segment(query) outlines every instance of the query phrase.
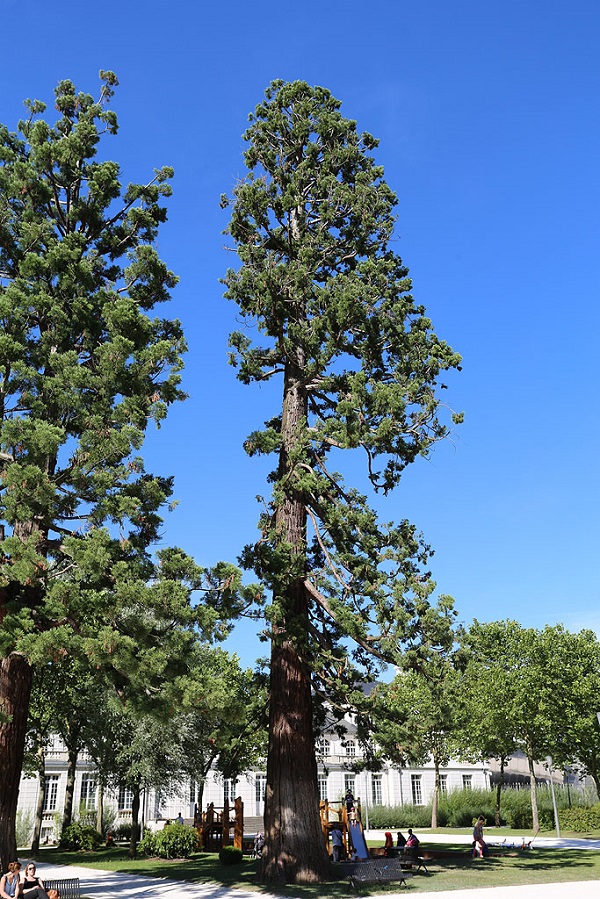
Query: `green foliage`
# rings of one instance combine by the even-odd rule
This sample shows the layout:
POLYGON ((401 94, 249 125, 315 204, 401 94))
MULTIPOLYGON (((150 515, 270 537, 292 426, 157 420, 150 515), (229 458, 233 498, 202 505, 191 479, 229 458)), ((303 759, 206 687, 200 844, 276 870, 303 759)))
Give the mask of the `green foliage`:
POLYGON ((189 857, 196 848, 196 834, 193 828, 185 825, 173 824, 168 824, 161 830, 154 833, 146 831, 138 847, 140 852, 145 855, 169 859, 189 857))
POLYGON ((31 810, 18 810, 16 817, 15 832, 17 847, 22 848, 29 847, 30 845, 33 829, 33 816, 31 810))
POLYGON ((219 852, 219 859, 223 865, 228 866, 241 864, 243 860, 243 851, 233 846, 225 846, 219 852))
POLYGON ((60 839, 60 848, 74 851, 81 850, 96 850, 104 841, 102 835, 97 832, 93 827, 74 822, 65 828, 62 833, 60 839))
MULTIPOLYGON (((369 808, 369 827, 373 829, 388 830, 405 830, 409 827, 415 828, 429 828, 431 824, 431 805, 415 806, 407 804, 399 806, 390 806, 378 805, 369 808)), ((440 826, 446 826, 444 821, 440 826)))
POLYGON ((578 833, 583 833, 600 830, 600 802, 590 807, 573 807, 559 810, 559 820, 561 828, 567 831, 572 831, 578 833))

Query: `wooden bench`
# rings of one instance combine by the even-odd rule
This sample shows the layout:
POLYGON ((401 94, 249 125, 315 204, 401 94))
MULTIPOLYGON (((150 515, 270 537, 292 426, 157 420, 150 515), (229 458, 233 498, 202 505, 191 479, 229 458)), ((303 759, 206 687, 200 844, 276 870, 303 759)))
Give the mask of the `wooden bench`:
POLYGON ((79 878, 68 878, 54 879, 44 879, 44 882, 46 890, 55 889, 59 891, 60 899, 81 899, 81 890, 79 878))
POLYGON ((343 862, 335 865, 335 870, 340 872, 342 876, 347 877, 351 885, 355 890, 358 883, 382 883, 397 881, 407 886, 407 880, 414 875, 404 869, 400 858, 379 858, 375 859, 361 860, 354 862, 343 862))

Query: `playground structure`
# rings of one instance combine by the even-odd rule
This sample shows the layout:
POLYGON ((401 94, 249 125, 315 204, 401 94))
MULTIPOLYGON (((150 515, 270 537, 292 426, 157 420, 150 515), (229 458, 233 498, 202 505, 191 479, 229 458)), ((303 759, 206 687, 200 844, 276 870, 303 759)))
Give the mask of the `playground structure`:
POLYGON ((241 850, 243 846, 244 827, 243 802, 241 798, 237 796, 232 807, 225 801, 224 806, 217 808, 213 803, 209 804, 205 812, 199 813, 196 805, 194 812, 194 826, 198 834, 200 844, 205 850, 217 852, 221 849, 231 845, 241 850), (233 844, 231 837, 233 830, 233 844))
POLYGON ((334 827, 342 832, 342 841, 347 859, 356 858, 369 858, 363 831, 360 798, 355 803, 354 807, 349 813, 345 801, 338 802, 320 801, 320 816, 322 831, 328 852, 331 831, 334 827))

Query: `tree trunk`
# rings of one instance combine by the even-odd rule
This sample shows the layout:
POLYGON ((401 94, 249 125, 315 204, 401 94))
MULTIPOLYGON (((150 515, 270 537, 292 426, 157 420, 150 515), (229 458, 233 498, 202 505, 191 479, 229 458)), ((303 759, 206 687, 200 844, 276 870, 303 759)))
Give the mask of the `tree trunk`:
POLYGON ((71 824, 72 819, 74 791, 76 768, 79 754, 77 749, 72 745, 68 747, 68 762, 66 782, 64 807, 63 808, 62 831, 71 824))
POLYGON ((0 769, 0 863, 2 871, 6 871, 9 862, 17 858, 15 827, 19 787, 23 761, 29 704, 32 682, 32 670, 25 658, 15 654, 0 660, 0 742, 0 758, 2 762, 0 769))
POLYGON ((45 801, 46 788, 45 769, 45 759, 44 742, 40 733, 36 735, 37 745, 36 753, 37 757, 38 779, 39 785, 34 827, 31 846, 31 855, 36 856, 39 851, 45 801))
POLYGON ((96 830, 104 836, 103 825, 103 809, 104 785, 101 779, 97 779, 97 797, 96 820, 96 830))
POLYGON ((294 455, 307 413, 307 401, 301 378, 302 366, 301 349, 294 364, 288 362, 285 375, 278 482, 285 485, 285 496, 277 508, 275 522, 279 547, 290 555, 285 563, 288 579, 274 595, 275 617, 271 652, 269 734, 265 804, 265 844, 261 873, 263 881, 287 883, 313 883, 327 879, 330 870, 329 857, 320 824, 310 669, 302 654, 308 650, 308 596, 304 583, 306 575, 306 509, 301 497, 294 492, 294 455))
POLYGON ((500 757, 500 776, 496 791, 495 816, 495 824, 497 828, 501 826, 500 819, 501 795, 504 784, 505 774, 505 761, 504 757, 500 757))
POLYGON ((532 823, 534 835, 537 835, 540 829, 536 790, 536 782, 534 770, 534 761, 529 750, 527 754, 530 777, 530 791, 532 815, 532 823))
POLYGON ((286 883, 318 882, 327 878, 329 871, 329 859, 320 825, 316 759, 312 721, 312 706, 309 674, 294 648, 287 642, 281 646, 273 645, 271 657, 271 685, 269 743, 265 803, 265 848, 263 856, 262 880, 286 883))
POLYGON ((135 785, 132 789, 133 794, 132 807, 132 826, 129 850, 128 855, 131 858, 135 858, 137 853, 137 844, 139 840, 139 820, 141 789, 139 785, 135 785))
POLYGON ((433 790, 432 804, 431 825, 432 829, 437 828, 438 824, 438 810, 440 786, 440 768, 437 756, 434 754, 435 777, 434 792, 433 790))

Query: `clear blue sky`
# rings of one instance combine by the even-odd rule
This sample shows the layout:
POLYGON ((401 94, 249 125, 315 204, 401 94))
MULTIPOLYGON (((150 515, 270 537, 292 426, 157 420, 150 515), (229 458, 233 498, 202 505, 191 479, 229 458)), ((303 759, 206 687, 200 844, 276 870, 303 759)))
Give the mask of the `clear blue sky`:
MULTIPOLYGON (((462 621, 513 618, 535 628, 560 621, 569 628, 600 627, 599 351, 600 133, 600 5, 579 0, 370 0, 304 0, 300 3, 109 0, 95 4, 71 0, 3 0, 0 120, 14 128, 28 96, 51 102, 56 81, 71 77, 80 89, 96 93, 99 68, 115 70, 121 83, 113 103, 122 127, 104 151, 122 164, 126 180, 142 180, 155 166, 175 166, 174 195, 159 243, 160 254, 182 278, 169 311, 183 320, 190 346, 184 382, 191 399, 172 411, 161 431, 148 437, 146 454, 149 469, 175 475, 179 507, 166 521, 164 542, 181 545, 203 565, 235 557, 244 543, 253 540, 266 467, 244 456, 242 439, 274 412, 279 389, 243 387, 226 364, 227 338, 235 326, 235 308, 223 299, 219 279, 232 261, 221 232, 228 221, 217 200, 244 174, 241 133, 271 79, 301 79, 328 87, 343 103, 342 112, 382 141, 376 155, 398 197, 397 247, 413 276, 415 297, 426 305, 437 332, 463 355, 463 372, 452 379, 449 401, 467 417, 453 438, 408 470, 399 489, 383 506, 384 519, 411 518, 436 550, 432 565, 439 591, 453 595, 462 621)), ((233 643, 247 663, 255 653, 246 631, 233 643)))

